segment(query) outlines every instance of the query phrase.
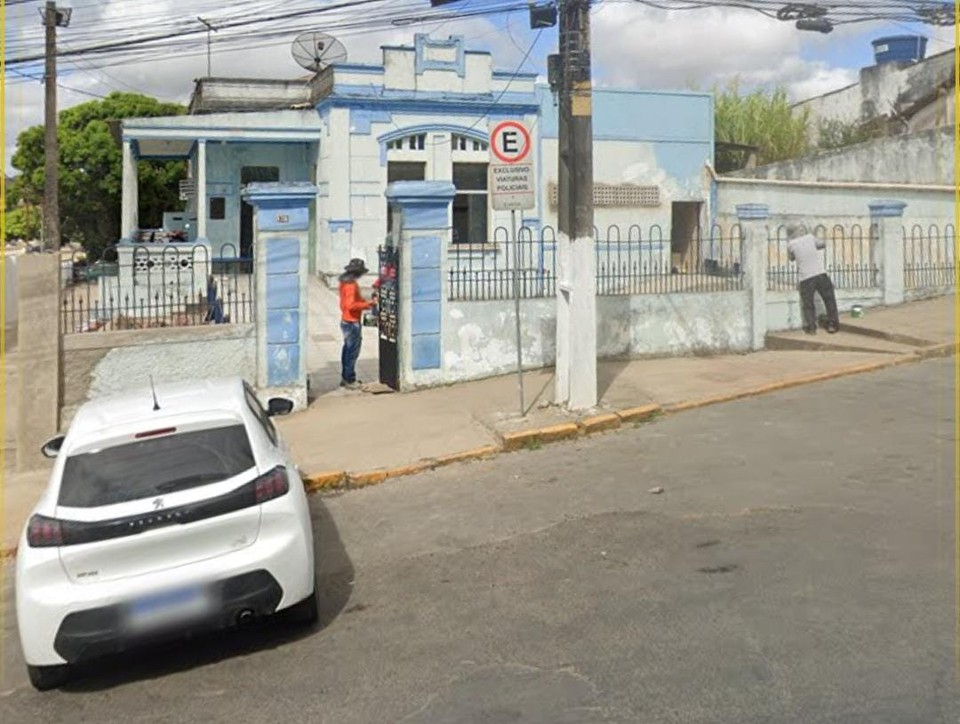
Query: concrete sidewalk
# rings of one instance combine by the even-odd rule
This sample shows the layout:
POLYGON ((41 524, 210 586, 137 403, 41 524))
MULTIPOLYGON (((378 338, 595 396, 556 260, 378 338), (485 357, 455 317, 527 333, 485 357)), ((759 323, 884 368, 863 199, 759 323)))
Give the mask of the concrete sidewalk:
MULTIPOLYGON (((551 369, 525 372, 525 415, 520 415, 516 375, 511 375, 410 393, 377 395, 332 388, 330 373, 317 370, 318 395, 308 410, 277 422, 311 488, 357 486, 460 460, 492 455, 503 450, 613 428, 661 411, 671 412, 826 379, 954 353, 954 296, 886 308, 869 309, 862 320, 843 315, 844 332, 797 338, 806 344, 790 349, 768 350, 752 354, 601 362, 599 366, 600 406, 582 415, 571 415, 553 405, 553 377, 551 369)), ((48 469, 25 475, 5 475, 4 550, 13 546, 48 476, 48 469)), ((316 294, 318 303, 330 304, 325 290, 316 294)), ((791 339, 795 333, 770 336, 791 339)))

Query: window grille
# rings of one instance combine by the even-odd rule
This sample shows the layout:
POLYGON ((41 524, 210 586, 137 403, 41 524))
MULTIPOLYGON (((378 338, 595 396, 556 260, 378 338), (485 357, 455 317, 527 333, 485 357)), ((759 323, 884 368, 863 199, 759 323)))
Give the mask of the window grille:
MULTIPOLYGON (((612 184, 596 183, 593 189, 593 202, 595 207, 618 208, 656 207, 661 205, 659 186, 646 186, 635 184, 612 184)), ((559 186, 552 182, 549 186, 549 194, 551 209, 557 209, 559 202, 559 186)))
POLYGON ((455 151, 488 151, 488 143, 479 140, 470 138, 456 134, 451 134, 452 149, 455 151))
POLYGON ((406 150, 421 151, 425 149, 426 141, 426 134, 415 134, 404 137, 390 141, 387 145, 387 150, 406 150))

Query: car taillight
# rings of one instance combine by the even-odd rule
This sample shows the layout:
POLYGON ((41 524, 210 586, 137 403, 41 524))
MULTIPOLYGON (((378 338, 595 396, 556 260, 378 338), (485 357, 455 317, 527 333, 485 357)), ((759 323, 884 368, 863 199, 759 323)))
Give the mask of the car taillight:
POLYGON ((30 518, 28 525, 27 538, 28 545, 32 547, 58 547, 64 544, 63 529, 59 520, 36 514, 30 518))
POLYGON ((286 473, 285 468, 281 466, 277 466, 254 481, 254 493, 257 504, 262 503, 284 495, 289 491, 289 485, 286 473))

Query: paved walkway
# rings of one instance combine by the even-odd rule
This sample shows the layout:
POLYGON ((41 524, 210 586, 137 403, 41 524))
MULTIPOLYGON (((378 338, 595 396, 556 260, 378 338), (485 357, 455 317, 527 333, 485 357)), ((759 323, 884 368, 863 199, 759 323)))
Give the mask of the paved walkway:
MULTIPOLYGON (((339 340, 318 324, 309 350, 313 401, 309 409, 278 422, 304 475, 333 471, 366 474, 502 444, 503 435, 581 420, 552 405, 553 377, 551 369, 524 373, 526 415, 521 416, 515 375, 401 394, 376 395, 338 388, 339 340)), ((599 366, 600 405, 593 415, 652 404, 665 408, 691 406, 809 381, 818 376, 837 376, 868 368, 918 359, 918 353, 947 353, 954 340, 954 300, 953 296, 885 309, 869 309, 862 320, 843 315, 844 332, 837 335, 816 334, 816 347, 757 352, 752 354, 601 362, 599 366), (851 338, 866 346, 861 352, 847 349, 851 338)), ((46 470, 35 474, 5 477, 4 548, 13 544, 45 481, 46 470)), ((311 313, 336 323, 336 294, 318 285, 311 287, 311 313)), ((361 374, 376 380, 376 334, 371 328, 367 333, 361 374)))

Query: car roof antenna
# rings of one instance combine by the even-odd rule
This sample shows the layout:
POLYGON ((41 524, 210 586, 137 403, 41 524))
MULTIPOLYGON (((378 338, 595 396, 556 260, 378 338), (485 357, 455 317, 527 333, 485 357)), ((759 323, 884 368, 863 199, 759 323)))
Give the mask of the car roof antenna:
POLYGON ((153 407, 153 411, 157 411, 161 410, 157 397, 153 378, 152 374, 149 378, 150 380, 151 388, 153 399, 154 406, 153 407))

